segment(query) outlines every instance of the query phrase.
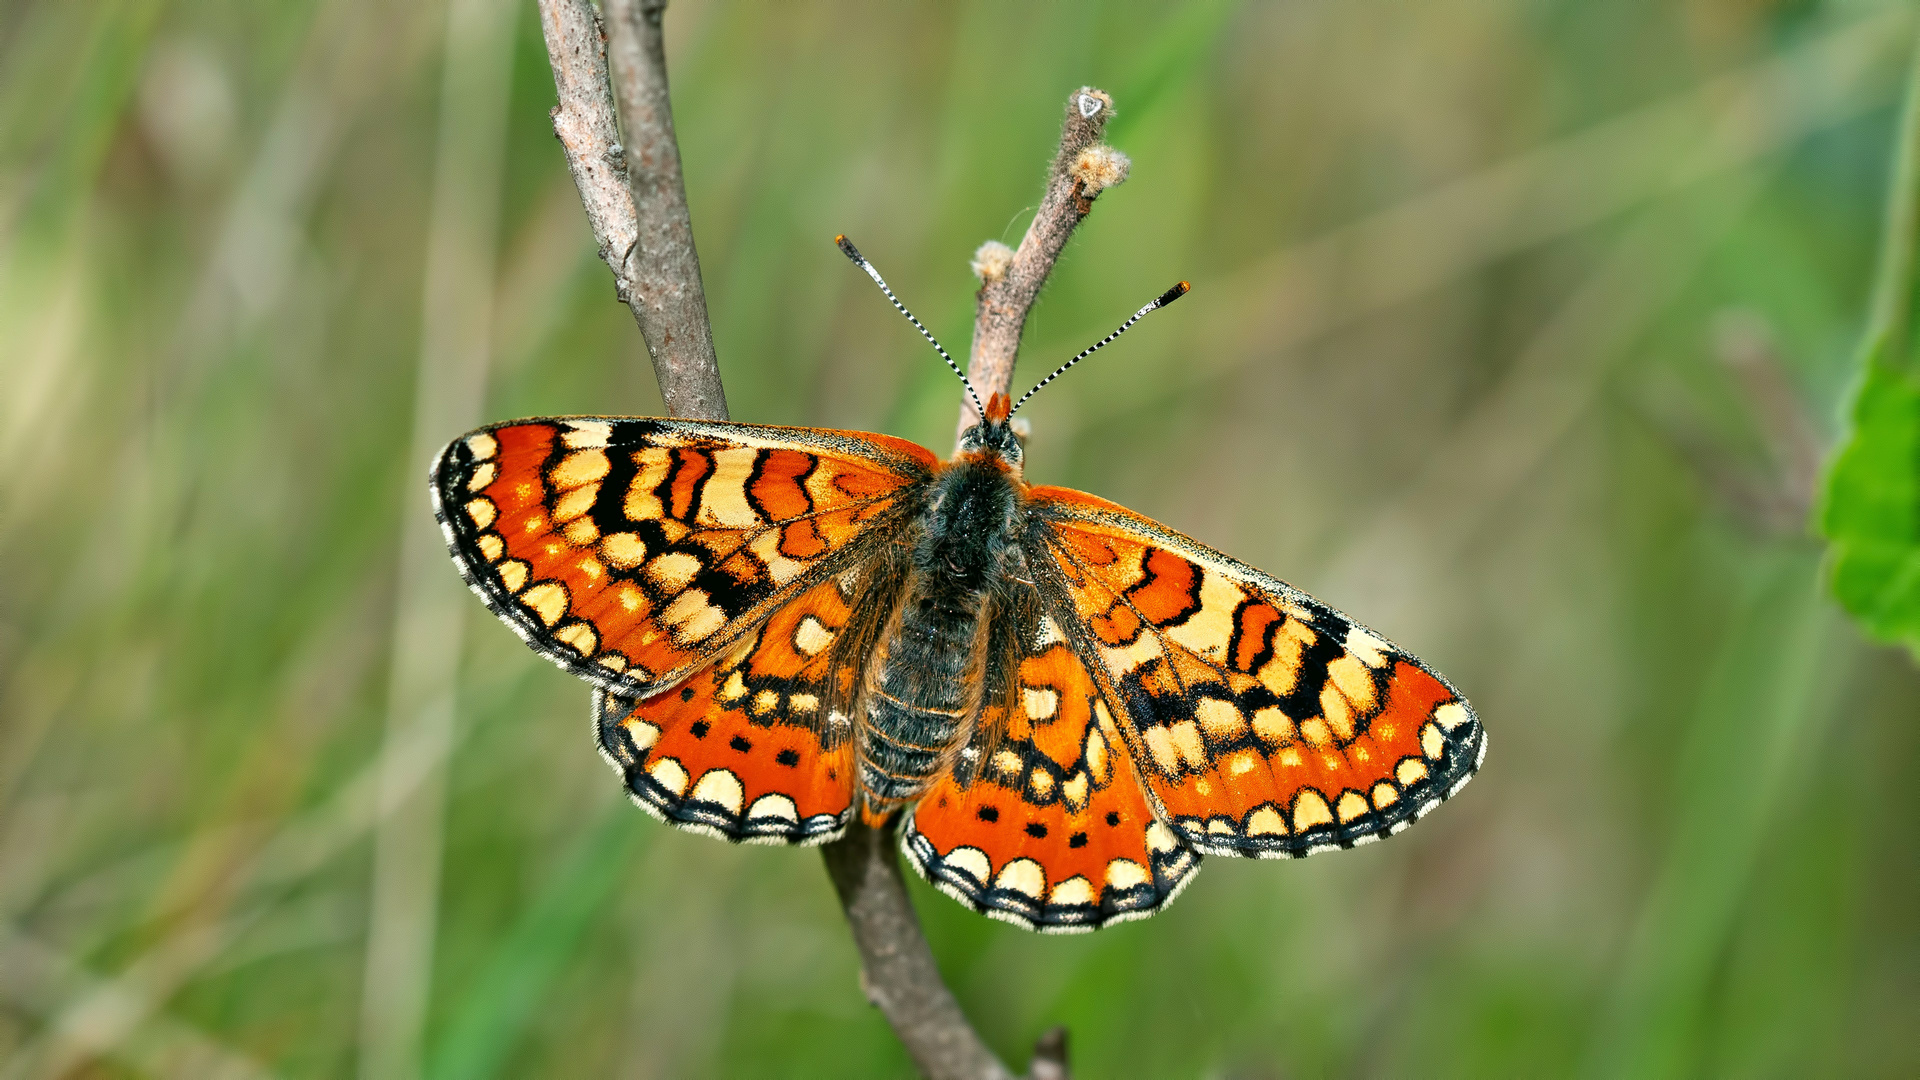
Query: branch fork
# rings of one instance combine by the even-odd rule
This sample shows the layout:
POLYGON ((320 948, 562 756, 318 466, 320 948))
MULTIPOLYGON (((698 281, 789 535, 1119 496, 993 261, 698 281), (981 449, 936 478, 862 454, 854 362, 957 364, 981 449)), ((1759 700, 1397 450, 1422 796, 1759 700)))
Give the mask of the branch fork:
MULTIPOLYGON (((647 345, 667 411, 676 416, 723 421, 729 417, 706 307, 670 106, 661 28, 666 0, 605 0, 605 21, 586 0, 538 0, 558 101, 550 114, 603 260, 614 275, 617 297, 630 308, 647 345)), ((1013 1080, 1014 1076, 975 1032, 942 980, 905 889, 893 824, 875 830, 856 819, 842 838, 823 847, 823 856, 862 959, 862 989, 884 1014, 923 1073, 943 1080, 1013 1080)), ((984 400, 1009 388, 1025 319, 1062 250, 1101 192, 1125 179, 1130 162, 1100 140, 1114 103, 1105 91, 1083 86, 1068 97, 1060 143, 1039 208, 1017 248, 991 241, 976 251, 972 267, 981 280, 967 377, 984 400)), ((1057 1027, 1038 1040, 1028 1075, 1035 1080, 1068 1080, 1066 1029, 1057 1027)), ((962 430, 978 421, 971 399, 962 399, 962 430)))

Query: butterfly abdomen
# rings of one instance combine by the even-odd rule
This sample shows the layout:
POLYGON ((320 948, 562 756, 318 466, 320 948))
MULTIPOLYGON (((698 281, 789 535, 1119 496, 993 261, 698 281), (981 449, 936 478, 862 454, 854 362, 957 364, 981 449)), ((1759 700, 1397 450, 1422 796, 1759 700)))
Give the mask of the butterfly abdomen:
POLYGON ((893 806, 916 799, 946 767, 967 738, 980 708, 986 663, 989 598, 999 581, 1018 502, 1016 486, 1004 471, 985 463, 963 461, 943 473, 918 528, 907 583, 866 672, 858 747, 860 782, 869 816, 878 818, 893 806))

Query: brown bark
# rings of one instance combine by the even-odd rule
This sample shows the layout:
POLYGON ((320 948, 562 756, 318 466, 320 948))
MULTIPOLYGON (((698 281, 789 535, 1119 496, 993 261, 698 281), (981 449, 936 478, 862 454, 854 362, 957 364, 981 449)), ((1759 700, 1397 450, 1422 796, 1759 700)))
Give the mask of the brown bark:
MULTIPOLYGON (((1033 219, 1003 272, 985 279, 977 297, 976 320, 968 367, 969 378, 984 402, 997 392, 1008 392, 1025 323, 1036 298, 1075 228, 1087 216, 1099 191, 1075 172, 1083 153, 1099 145, 1104 128, 1113 113, 1113 100, 1105 91, 1083 86, 1068 97, 1060 143, 1050 168, 1046 189, 1033 219)), ((978 421, 971 400, 962 400, 959 427, 963 431, 978 421)))

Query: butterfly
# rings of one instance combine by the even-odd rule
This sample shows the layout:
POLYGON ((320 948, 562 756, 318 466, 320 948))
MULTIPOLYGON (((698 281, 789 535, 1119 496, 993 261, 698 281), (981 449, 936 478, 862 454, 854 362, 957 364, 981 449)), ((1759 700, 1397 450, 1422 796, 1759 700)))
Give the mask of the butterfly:
MULTIPOLYGON (((487 427, 451 442, 431 468, 432 499, 455 562, 474 592, 538 653, 594 685, 594 734, 636 804, 665 823, 735 842, 809 845, 838 838, 856 813, 872 825, 898 821, 901 848, 920 875, 971 909, 1043 933, 1087 931, 1156 913, 1181 891, 1206 855, 1289 859, 1364 844, 1403 830, 1462 788, 1484 758, 1486 733, 1468 702, 1426 664, 1306 593, 1134 512, 1078 490, 1026 484, 1008 396, 995 393, 948 462, 916 444, 881 434, 712 421, 588 416, 521 420, 487 427)), ((1060 371, 1186 291, 1183 282, 1060 371)), ((906 312, 870 265, 842 238, 842 248, 906 312)))

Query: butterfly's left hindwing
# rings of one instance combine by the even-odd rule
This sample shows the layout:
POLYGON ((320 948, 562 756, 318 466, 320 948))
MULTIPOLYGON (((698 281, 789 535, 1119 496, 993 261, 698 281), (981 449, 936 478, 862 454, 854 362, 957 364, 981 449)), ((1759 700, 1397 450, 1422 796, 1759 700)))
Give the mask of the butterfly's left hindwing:
POLYGON ((851 625, 856 636, 867 629, 849 605, 855 594, 850 574, 818 584, 742 637, 713 664, 673 687, 641 701, 595 693, 595 730, 603 754, 621 775, 635 803, 669 824, 736 842, 813 844, 839 837, 851 812, 854 778, 850 701, 858 679, 857 662, 839 645, 851 625))
POLYGON ((435 463, 431 480, 436 509, 456 562, 475 591, 534 648, 561 666, 617 695, 639 699, 677 684, 782 605, 855 558, 862 538, 885 534, 913 509, 936 462, 927 450, 880 435, 680 420, 572 418, 523 421, 482 429, 453 442, 435 463))
POLYGON ((1204 854, 1289 858, 1364 843, 1405 828, 1464 786, 1485 754, 1486 734, 1466 701, 1422 663, 1338 612, 1291 587, 1114 504, 1067 489, 1035 488, 1029 500, 1040 526, 1036 580, 1103 684, 1156 808, 1182 839, 1204 854))

